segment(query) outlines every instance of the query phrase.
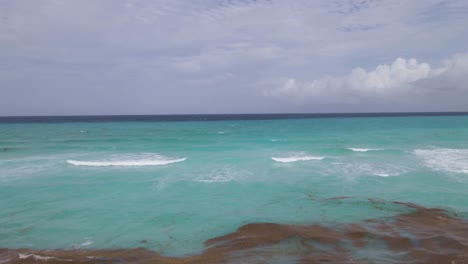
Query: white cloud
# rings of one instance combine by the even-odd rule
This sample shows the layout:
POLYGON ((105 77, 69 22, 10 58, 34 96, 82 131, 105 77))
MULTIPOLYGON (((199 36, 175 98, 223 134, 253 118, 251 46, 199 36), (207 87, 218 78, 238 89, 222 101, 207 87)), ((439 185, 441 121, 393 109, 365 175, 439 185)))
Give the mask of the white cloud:
POLYGON ((375 69, 368 71, 361 68, 355 68, 348 74, 344 76, 329 76, 310 81, 300 81, 294 78, 285 78, 279 86, 272 89, 267 89, 264 94, 270 96, 277 97, 295 102, 302 103, 322 101, 326 101, 334 103, 358 103, 371 98, 382 99, 387 99, 392 98, 397 100, 399 96, 417 96, 436 93, 451 93, 455 95, 461 92, 468 92, 468 53, 464 54, 458 54, 444 61, 441 67, 433 69, 428 63, 421 63, 414 59, 397 58, 393 63, 378 65, 375 69))

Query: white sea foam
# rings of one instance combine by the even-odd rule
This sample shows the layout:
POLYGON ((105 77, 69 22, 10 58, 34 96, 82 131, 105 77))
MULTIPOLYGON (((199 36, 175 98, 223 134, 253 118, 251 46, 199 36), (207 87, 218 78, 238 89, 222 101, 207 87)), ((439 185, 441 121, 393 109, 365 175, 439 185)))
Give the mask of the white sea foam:
POLYGON ((383 150, 381 149, 364 148, 348 148, 348 149, 353 151, 356 152, 361 152, 374 151, 383 150))
POLYGON ((31 257, 36 260, 45 261, 53 260, 66 261, 73 261, 69 259, 61 259, 54 257, 42 256, 35 254, 25 254, 19 253, 18 257, 21 259, 26 259, 31 257))
POLYGON ((207 183, 222 182, 228 182, 234 179, 232 178, 234 177, 230 177, 225 175, 219 174, 221 175, 213 175, 203 178, 201 178, 194 181, 207 183))
POLYGON ((287 163, 301 161, 317 160, 321 160, 325 158, 326 157, 314 156, 290 156, 288 157, 272 157, 271 159, 277 162, 287 163))
POLYGON ((90 245, 94 243, 93 241, 88 240, 80 244, 80 246, 85 247, 90 245))
POLYGON ((35 258, 33 259, 42 260, 48 260, 53 259, 53 257, 39 256, 41 255, 31 254, 24 254, 20 253, 18 257, 21 259, 25 259, 31 257, 35 258))
POLYGON ((42 173, 52 174, 57 172, 57 170, 61 170, 60 165, 63 164, 63 161, 73 157, 77 157, 79 154, 55 154, 51 155, 36 155, 28 156, 14 157, 7 159, 2 159, 0 162, 1 173, 0 174, 0 181, 6 181, 18 179, 28 177, 36 177, 44 174, 42 173))
POLYGON ((374 175, 382 177, 387 177, 391 175, 387 173, 381 173, 377 172, 375 173, 374 174, 374 175))
POLYGON ((405 173, 408 171, 407 168, 403 167, 398 164, 386 164, 359 162, 331 162, 333 163, 327 164, 326 171, 329 174, 336 175, 340 175, 352 178, 362 176, 373 176, 386 177, 397 176, 405 173))
POLYGON ((181 162, 186 160, 188 158, 180 158, 176 159, 170 158, 156 154, 145 154, 143 155, 133 155, 115 156, 109 159, 101 160, 92 160, 88 161, 76 160, 67 160, 66 162, 72 165, 79 166, 92 166, 96 167, 111 166, 154 166, 167 165, 173 163, 181 162))
POLYGON ((195 179, 196 182, 211 183, 228 182, 232 181, 236 181, 244 179, 250 174, 250 172, 242 170, 238 170, 234 168, 230 167, 225 167, 223 168, 217 169, 210 172, 195 179))
POLYGON ((461 173, 468 174, 468 149, 418 149, 413 152, 423 160, 425 166, 433 170, 438 171, 443 171, 457 173, 461 173))
POLYGON ((397 176, 401 174, 402 173, 394 172, 384 172, 376 171, 378 172, 373 172, 373 176, 374 175, 382 177, 397 176))

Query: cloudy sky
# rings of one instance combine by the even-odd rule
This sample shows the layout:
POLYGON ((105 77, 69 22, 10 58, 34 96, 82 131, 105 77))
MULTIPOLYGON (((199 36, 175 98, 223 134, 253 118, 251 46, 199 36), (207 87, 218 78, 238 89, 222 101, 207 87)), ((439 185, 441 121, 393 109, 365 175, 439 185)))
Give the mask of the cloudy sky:
POLYGON ((462 0, 190 0, 0 0, 0 115, 141 114, 228 113, 316 112, 451 111, 468 111, 468 1, 462 0))

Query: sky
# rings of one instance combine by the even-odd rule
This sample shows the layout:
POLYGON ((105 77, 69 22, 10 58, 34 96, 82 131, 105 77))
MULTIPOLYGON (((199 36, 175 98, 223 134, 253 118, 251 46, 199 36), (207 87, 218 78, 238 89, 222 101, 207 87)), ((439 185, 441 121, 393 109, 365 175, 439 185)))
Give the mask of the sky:
POLYGON ((300 113, 447 111, 468 111, 468 1, 462 0, 184 0, 0 0, 0 116, 23 115, 79 115, 249 113, 300 113))

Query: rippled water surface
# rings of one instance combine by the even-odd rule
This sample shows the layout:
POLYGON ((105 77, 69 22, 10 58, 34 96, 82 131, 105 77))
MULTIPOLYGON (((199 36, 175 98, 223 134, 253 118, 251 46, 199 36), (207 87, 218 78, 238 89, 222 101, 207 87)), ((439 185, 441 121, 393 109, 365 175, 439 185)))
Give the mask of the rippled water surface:
POLYGON ((386 219, 410 212, 406 206, 391 205, 391 201, 404 201, 430 208, 437 207, 445 209, 463 220, 468 217, 468 116, 424 117, 378 117, 269 120, 233 120, 210 122, 128 122, 16 123, 0 124, 0 248, 59 249, 108 249, 144 247, 166 256, 181 256, 201 253, 206 247, 204 241, 230 233, 247 224, 265 222, 299 226, 306 225, 345 226, 352 223, 361 223, 367 219, 386 219), (384 201, 385 206, 377 206, 375 200, 384 201))

